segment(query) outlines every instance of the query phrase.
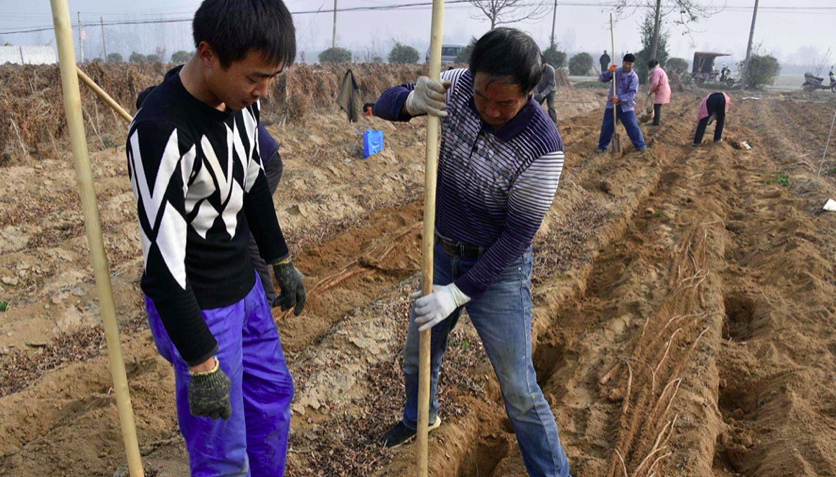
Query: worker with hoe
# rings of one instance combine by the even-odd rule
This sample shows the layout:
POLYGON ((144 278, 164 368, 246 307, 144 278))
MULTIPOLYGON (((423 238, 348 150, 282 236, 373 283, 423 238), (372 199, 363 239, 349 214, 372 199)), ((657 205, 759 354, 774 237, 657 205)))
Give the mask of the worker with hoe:
POLYGON ((602 153, 606 151, 614 133, 615 125, 612 115, 615 110, 618 121, 623 124, 628 135, 636 150, 640 152, 646 150, 646 145, 635 115, 636 95, 638 91, 639 79, 633 68, 635 61, 635 56, 629 53, 623 57, 622 68, 617 68, 615 64, 611 65, 608 70, 601 73, 599 80, 604 83, 611 82, 614 74, 617 91, 614 93, 612 84, 610 87, 598 145, 595 152, 602 153))
POLYGON ((538 46, 530 36, 516 29, 496 28, 479 39, 473 49, 469 68, 443 72, 440 83, 421 76, 416 82, 387 89, 375 104, 374 115, 391 121, 407 121, 416 116, 431 114, 440 116, 442 128, 438 170, 433 292, 424 298, 416 291, 404 349, 405 401, 402 420, 380 438, 386 447, 398 447, 416 436, 419 377, 419 331, 431 329, 431 375, 429 423, 432 430, 441 424, 436 394, 440 366, 449 335, 466 308, 496 373, 510 422, 517 437, 527 471, 531 476, 568 477, 568 462, 559 440, 554 416, 537 382, 532 359, 531 326, 531 298, 532 240, 552 202, 564 163, 563 144, 554 123, 533 99, 531 93, 540 80, 543 70, 538 46))
POLYGON ((249 257, 248 240, 252 232, 264 261, 272 265, 279 286, 281 306, 300 314, 306 302, 302 276, 293 265, 276 216, 263 166, 263 149, 258 140, 259 99, 265 97, 274 78, 293 62, 296 53, 295 32, 291 15, 281 0, 204 0, 192 20, 196 55, 148 94, 130 126, 126 150, 130 178, 136 198, 145 269, 141 282, 150 329, 159 353, 174 366, 178 423, 186 443, 192 476, 248 475, 255 476, 282 476, 284 471, 293 387, 267 298, 249 257))

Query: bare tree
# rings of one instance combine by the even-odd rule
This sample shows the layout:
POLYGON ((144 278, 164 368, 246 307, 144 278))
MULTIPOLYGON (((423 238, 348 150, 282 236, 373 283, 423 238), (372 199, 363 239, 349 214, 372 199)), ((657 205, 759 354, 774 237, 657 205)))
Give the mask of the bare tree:
POLYGON ((534 4, 528 0, 468 0, 468 2, 480 10, 481 14, 471 15, 474 20, 480 20, 486 17, 491 21, 491 30, 500 25, 515 23, 523 21, 535 21, 543 19, 551 10, 551 5, 546 5, 546 1, 534 4))
POLYGON ((640 9, 650 9, 654 19, 654 27, 651 54, 651 58, 655 57, 657 53, 662 23, 668 20, 677 27, 684 28, 687 33, 691 34, 691 25, 722 11, 723 7, 717 7, 710 4, 705 6, 703 0, 617 0, 615 10, 619 18, 631 15, 640 9))

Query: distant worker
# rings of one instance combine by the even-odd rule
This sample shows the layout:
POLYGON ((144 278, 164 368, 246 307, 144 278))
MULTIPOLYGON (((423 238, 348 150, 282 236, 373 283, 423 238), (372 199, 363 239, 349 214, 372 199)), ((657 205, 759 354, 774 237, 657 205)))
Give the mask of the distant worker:
POLYGON ((599 59, 599 63, 601 67, 600 71, 602 73, 607 70, 609 66, 611 61, 611 57, 608 55, 607 50, 604 50, 603 54, 599 59))
POLYGON ((662 105, 670 103, 671 90, 666 72, 662 69, 657 60, 652 59, 647 64, 650 74, 650 91, 654 96, 653 108, 654 106, 653 126, 660 126, 661 112, 662 105))
POLYGON ((720 80, 721 82, 725 82, 731 71, 728 67, 726 62, 725 64, 724 62, 722 69, 721 70, 721 76, 720 80))
POLYGON ((557 120, 555 106, 555 98, 556 86, 555 71, 553 67, 547 63, 545 58, 541 53, 541 60, 543 69, 541 78, 533 93, 534 98, 538 105, 542 105, 543 101, 547 100, 548 115, 557 126, 557 120))
POLYGON ((698 125, 692 147, 698 147, 702 140, 708 124, 716 121, 714 136, 714 142, 722 141, 722 136, 725 120, 725 116, 729 109, 730 103, 730 98, 726 93, 718 92, 707 95, 701 102, 698 111, 698 125))
POLYGON ((646 150, 646 145, 643 140, 643 136, 636 119, 635 112, 636 95, 638 90, 639 80, 637 75, 633 69, 636 57, 632 54, 628 54, 623 57, 623 63, 621 69, 613 65, 600 74, 599 80, 604 83, 612 81, 613 74, 615 74, 618 91, 614 94, 612 84, 610 88, 604 118, 602 124, 598 147, 594 152, 601 153, 606 151, 614 133, 614 122, 611 111, 616 111, 616 116, 623 124, 636 150, 640 152, 646 150))

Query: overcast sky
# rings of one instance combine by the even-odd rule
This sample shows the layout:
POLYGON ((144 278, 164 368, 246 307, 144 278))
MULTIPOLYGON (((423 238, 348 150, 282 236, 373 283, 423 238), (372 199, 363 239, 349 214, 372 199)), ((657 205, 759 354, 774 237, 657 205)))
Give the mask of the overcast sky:
MULTIPOLYGON (((774 54, 786 63, 805 63, 833 48, 832 62, 836 61, 836 42, 832 33, 836 14, 836 0, 761 0, 754 43, 762 43, 762 51, 774 54)), ((424 53, 429 42, 430 8, 384 11, 339 12, 337 21, 338 44, 357 52, 377 49, 384 57, 393 40, 413 45, 424 53)), ((696 0, 705 5, 726 6, 725 10, 694 25, 691 36, 669 23, 669 50, 673 56, 692 58, 694 50, 729 52, 739 59, 745 56, 754 0, 696 0)), ((558 0, 556 28, 556 36, 562 48, 571 52, 586 51, 597 57, 603 49, 610 49, 609 20, 610 7, 595 6, 613 0, 558 0)), ((111 21, 190 18, 201 0, 68 0, 73 22, 78 21, 76 12, 81 11, 83 22, 111 21)), ((166 25, 105 26, 109 51, 152 53, 159 46, 165 47, 170 55, 174 50, 190 48, 190 23, 175 23, 166 25)), ((49 4, 46 0, 0 0, 0 39, 15 44, 45 44, 54 38, 51 31, 23 34, 3 34, 13 30, 52 26, 49 4)), ((330 11, 316 14, 297 14, 294 18, 300 50, 307 51, 307 60, 331 44, 333 15, 330 11)), ((447 43, 466 43, 471 36, 480 36, 490 27, 487 21, 472 18, 478 11, 470 5, 448 5, 445 10, 444 37, 447 43)), ((622 18, 616 25, 616 53, 639 50, 638 24, 643 15, 641 11, 628 18, 622 18)), ((550 14, 541 20, 512 25, 529 32, 543 47, 547 46, 553 18, 550 14)), ((286 0, 289 10, 296 12, 333 8, 333 0, 286 0)), ((86 27, 85 51, 88 57, 101 55, 100 25, 86 27)), ((340 8, 416 3, 423 0, 337 0, 340 8)))

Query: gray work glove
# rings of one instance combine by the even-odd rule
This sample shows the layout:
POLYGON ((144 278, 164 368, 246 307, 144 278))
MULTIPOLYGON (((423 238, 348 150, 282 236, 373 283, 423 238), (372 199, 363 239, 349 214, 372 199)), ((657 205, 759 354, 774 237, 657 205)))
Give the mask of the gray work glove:
POLYGON ((191 414, 198 417, 207 417, 211 419, 228 419, 231 414, 231 407, 229 395, 230 391, 230 380, 219 367, 219 362, 215 358, 215 367, 210 371, 194 373, 190 372, 191 377, 188 387, 188 401, 191 414))
POLYGON ((446 93, 452 84, 450 81, 437 82, 425 76, 419 77, 414 90, 410 92, 406 100, 405 105, 407 112, 412 116, 416 116, 424 114, 430 114, 441 117, 445 117, 449 114, 444 110, 446 107, 446 93))
POLYGON ((295 267, 289 258, 273 265, 274 272, 276 279, 281 291, 277 301, 283 312, 294 307, 294 315, 299 316, 303 311, 306 300, 306 295, 303 280, 304 276, 295 267))
POLYGON ((433 292, 427 296, 423 296, 420 290, 411 294, 411 297, 414 301, 415 322, 420 325, 419 330, 421 332, 428 330, 447 318, 459 307, 468 303, 472 299, 466 295, 453 283, 445 286, 439 285, 433 285, 433 292))

